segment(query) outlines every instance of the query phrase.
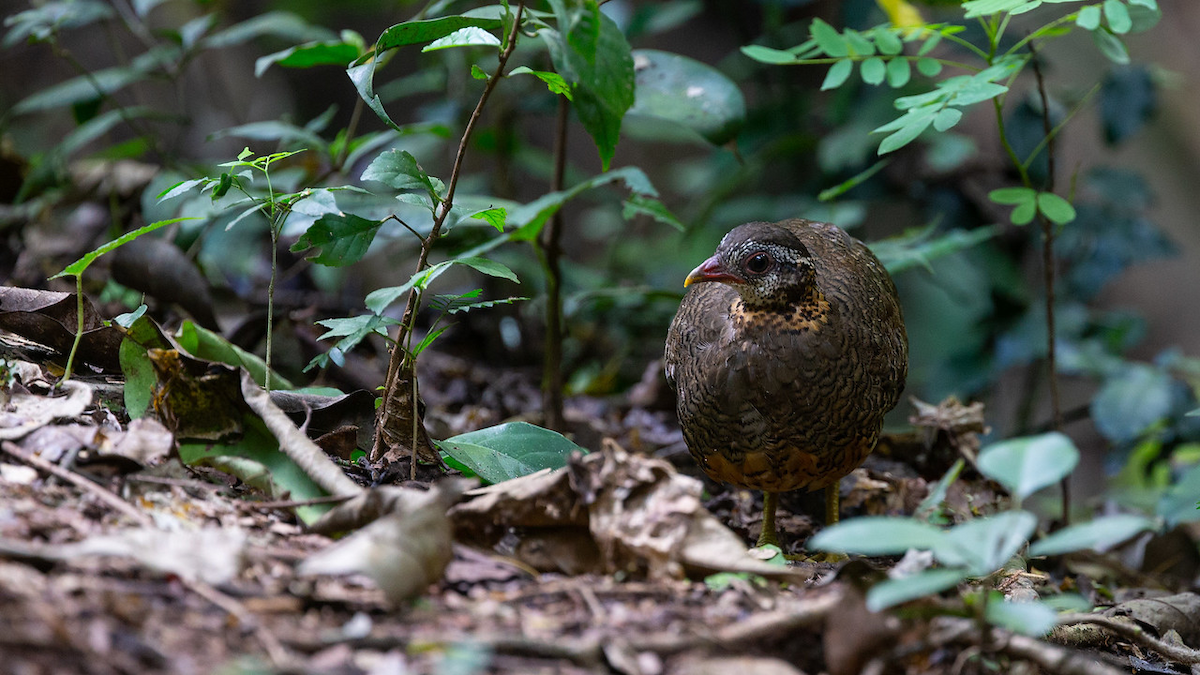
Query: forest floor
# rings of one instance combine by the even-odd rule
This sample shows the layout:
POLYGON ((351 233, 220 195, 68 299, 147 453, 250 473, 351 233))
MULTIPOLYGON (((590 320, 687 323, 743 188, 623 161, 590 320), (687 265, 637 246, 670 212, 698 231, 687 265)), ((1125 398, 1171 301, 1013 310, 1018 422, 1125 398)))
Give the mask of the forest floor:
MULTIPOLYGON (((1052 673, 1197 672, 1189 661, 1200 623, 1193 566, 1149 574, 1131 567, 1126 553, 1058 561, 1037 560, 964 585, 958 597, 931 596, 893 612, 868 612, 862 589, 898 565, 897 559, 780 563, 745 556, 761 522, 759 495, 702 479, 687 453, 665 393, 652 371, 633 398, 571 398, 566 409, 574 440, 593 452, 554 473, 470 492, 450 511, 455 541, 421 538, 446 526, 445 506, 460 501, 435 465, 421 465, 413 481, 405 457, 390 466, 341 463, 362 488, 389 484, 450 494, 434 519, 405 532, 394 547, 354 548, 350 567, 369 574, 303 574, 299 563, 332 546, 335 540, 302 527, 290 507, 213 468, 180 464, 170 430, 149 419, 130 422, 113 402, 120 383, 96 377, 61 396, 50 387, 57 379, 41 365, 12 362, 0 425, 0 673, 560 673, 687 674, 1048 672, 1052 673), (1126 614, 1130 599, 1154 598, 1186 628, 1181 631, 1135 615, 1140 635, 1081 630, 1038 640, 975 622, 966 596, 980 587, 999 589, 1011 600, 1037 596, 1039 589, 1072 589, 1112 616, 1126 614), (382 584, 368 576, 426 544, 442 551, 382 584)), ((980 409, 949 404, 914 412, 917 432, 886 438, 876 455, 842 482, 843 516, 913 513, 958 453, 977 441, 956 416, 979 416, 980 409)), ((536 417, 537 390, 533 377, 435 355, 422 373, 429 426, 438 437, 519 416, 536 417)), ((1007 498, 969 469, 946 495, 945 512, 952 522, 1001 509, 1007 498)), ((794 493, 782 499, 779 522, 788 553, 798 554, 814 529, 815 500, 794 493)))

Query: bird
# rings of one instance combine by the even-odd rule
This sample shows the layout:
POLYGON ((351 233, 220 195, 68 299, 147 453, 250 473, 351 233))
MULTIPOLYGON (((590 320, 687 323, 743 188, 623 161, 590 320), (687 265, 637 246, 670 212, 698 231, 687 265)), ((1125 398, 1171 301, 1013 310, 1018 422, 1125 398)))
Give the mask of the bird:
POLYGON ((880 436, 884 414, 897 404, 908 373, 908 343, 899 296, 889 273, 867 246, 835 225, 796 218, 773 223, 755 221, 737 226, 724 236, 714 254, 690 272, 683 283, 687 290, 667 333, 664 361, 665 376, 677 395, 677 412, 688 451, 706 474, 714 480, 764 492, 762 530, 757 545, 779 544, 774 521, 778 492, 825 489, 826 526, 838 521, 838 482, 867 458, 880 436))

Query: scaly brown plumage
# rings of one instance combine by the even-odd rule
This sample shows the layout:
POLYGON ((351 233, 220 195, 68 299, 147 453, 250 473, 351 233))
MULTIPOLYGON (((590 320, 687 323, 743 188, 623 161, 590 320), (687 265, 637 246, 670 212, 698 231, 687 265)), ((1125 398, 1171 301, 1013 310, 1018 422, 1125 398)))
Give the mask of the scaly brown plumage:
POLYGON ((776 223, 754 222, 736 227, 724 237, 715 254, 686 277, 689 288, 669 329, 665 353, 666 376, 678 394, 677 412, 690 453, 710 478, 765 492, 763 531, 758 544, 776 543, 774 520, 775 494, 788 490, 826 488, 826 523, 837 520, 837 482, 865 459, 878 439, 884 414, 897 404, 907 373, 907 340, 899 301, 891 277, 866 246, 833 225, 798 219, 776 223))

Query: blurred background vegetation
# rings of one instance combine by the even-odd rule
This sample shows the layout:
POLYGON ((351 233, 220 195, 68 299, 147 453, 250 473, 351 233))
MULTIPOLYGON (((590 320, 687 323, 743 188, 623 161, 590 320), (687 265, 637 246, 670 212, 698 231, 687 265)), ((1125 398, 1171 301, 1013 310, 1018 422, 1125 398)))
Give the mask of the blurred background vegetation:
MULTIPOLYGON (((622 190, 596 189, 567 204, 563 212, 565 364, 567 394, 625 395, 658 357, 686 275, 736 223, 799 217, 834 222, 874 246, 892 270, 904 304, 912 352, 907 394, 934 403, 949 395, 985 402, 996 438, 1049 428, 1040 230, 1008 224, 1008 213, 988 200, 990 190, 1017 184, 999 144, 991 109, 975 110, 949 133, 930 133, 892 155, 882 169, 829 201, 817 197, 876 164, 879 137, 868 132, 896 117, 893 89, 851 82, 822 93, 823 67, 765 65, 743 55, 745 44, 785 49, 805 41, 814 16, 838 28, 866 29, 889 19, 874 0, 647 1, 611 0, 602 5, 636 50, 664 50, 713 66, 736 84, 745 100, 744 121, 716 145, 689 129, 654 118, 640 101, 625 119, 612 167, 640 166, 684 228, 682 232, 644 216, 622 217, 622 190)), ((448 177, 459 137, 481 89, 470 66, 494 67, 496 51, 400 49, 375 78, 376 91, 403 133, 390 130, 363 106, 343 66, 289 68, 257 59, 303 42, 343 40, 352 29, 369 45, 384 29, 416 15, 465 12, 475 3, 362 0, 351 3, 116 0, 110 2, 8 3, 0 70, 0 268, 9 285, 35 286, 95 245, 143 224, 180 215, 203 216, 171 229, 170 241, 198 265, 215 298, 215 320, 231 340, 260 352, 270 246, 265 223, 226 227, 234 217, 203 194, 160 203, 157 195, 180 181, 211 174, 247 146, 259 153, 308 148, 273 173, 276 190, 357 183, 366 165, 387 147, 411 151, 430 175, 448 177), (62 6, 58 23, 19 17, 62 6)), ((1079 215, 1059 232, 1058 344, 1068 431, 1089 458, 1077 479, 1085 496, 1102 490, 1102 476, 1120 474, 1134 501, 1164 486, 1200 456, 1200 418, 1190 416, 1200 384, 1200 295, 1199 166, 1200 5, 1189 0, 1159 0, 1164 21, 1148 31, 1127 36, 1131 63, 1112 63, 1082 30, 1055 40, 1040 53, 1053 120, 1100 87, 1057 140, 1058 185, 1079 215)), ((361 313, 367 292, 407 281, 420 244, 399 222, 385 222, 363 262, 343 269, 312 265, 284 250, 313 221, 298 213, 285 226, 277 301, 292 326, 275 337, 285 375, 306 382, 300 370, 320 349, 313 321, 361 313)), ((557 99, 534 77, 511 77, 496 87, 468 153, 460 192, 505 203, 526 203, 549 191, 557 99)), ((525 303, 472 312, 441 340, 438 348, 500 367, 539 372, 543 347, 544 269, 528 244, 512 242, 488 254, 512 268, 524 283, 484 280, 484 297, 531 296, 525 303)), ((1003 107, 1010 143, 1028 152, 1043 138, 1043 117, 1032 75, 1020 77, 1003 107)), ((418 230, 429 213, 384 196, 338 194, 337 207, 373 219, 395 212, 418 230)), ((569 127, 565 185, 571 186, 602 171, 595 145, 574 118, 569 127)), ((115 274, 90 280, 94 297, 137 307, 146 284, 115 274)), ((374 367, 353 379, 332 366, 319 377, 336 385, 372 388, 383 380, 379 343, 360 350, 374 367)), ((490 239, 486 222, 458 225, 439 245, 438 256, 456 255, 490 239)), ((963 21, 960 7, 946 1, 916 5, 929 21, 963 21)), ((540 40, 524 40, 513 62, 549 67, 550 58, 540 40)), ((479 284, 465 271, 444 286, 461 293, 479 284)), ((927 91, 931 80, 916 76, 900 93, 927 91)), ((902 426, 909 409, 902 403, 892 426, 902 426)))

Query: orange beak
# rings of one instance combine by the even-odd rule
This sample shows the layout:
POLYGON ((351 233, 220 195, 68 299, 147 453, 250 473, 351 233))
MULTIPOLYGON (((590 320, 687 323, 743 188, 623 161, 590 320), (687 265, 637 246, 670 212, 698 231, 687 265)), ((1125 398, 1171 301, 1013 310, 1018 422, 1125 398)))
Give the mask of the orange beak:
POLYGON ((744 279, 726 271, 720 260, 717 256, 713 256, 702 263, 688 274, 684 283, 685 288, 693 283, 710 282, 745 283, 744 279))

